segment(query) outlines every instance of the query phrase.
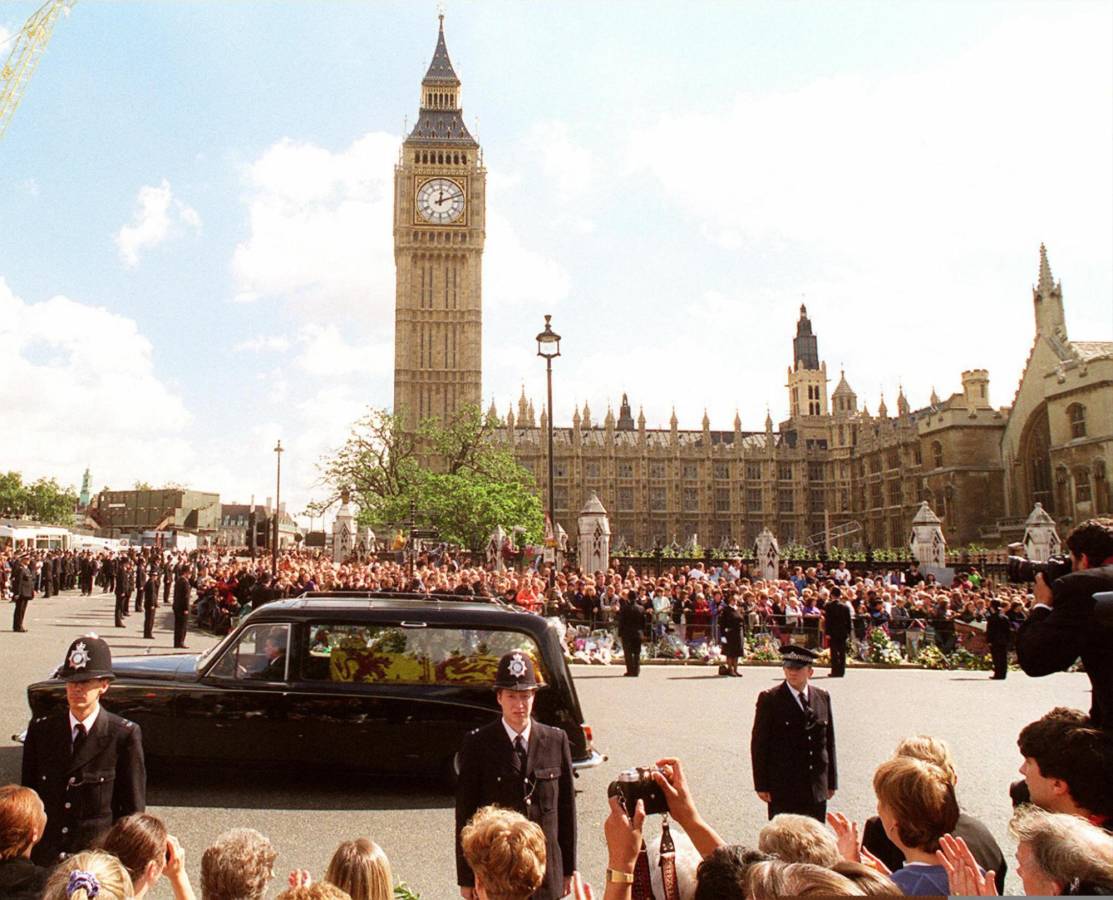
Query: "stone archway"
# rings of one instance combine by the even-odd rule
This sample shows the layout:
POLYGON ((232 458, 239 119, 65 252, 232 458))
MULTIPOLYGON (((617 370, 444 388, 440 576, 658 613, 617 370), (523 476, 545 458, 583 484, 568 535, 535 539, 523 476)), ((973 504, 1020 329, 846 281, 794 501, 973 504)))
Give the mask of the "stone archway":
POLYGON ((1056 498, 1050 456, 1051 439, 1047 403, 1039 406, 1028 419, 1021 437, 1019 455, 1023 470, 1023 483, 1020 495, 1027 500, 1021 509, 1031 509, 1037 501, 1042 503, 1044 509, 1052 516, 1056 515, 1056 498))

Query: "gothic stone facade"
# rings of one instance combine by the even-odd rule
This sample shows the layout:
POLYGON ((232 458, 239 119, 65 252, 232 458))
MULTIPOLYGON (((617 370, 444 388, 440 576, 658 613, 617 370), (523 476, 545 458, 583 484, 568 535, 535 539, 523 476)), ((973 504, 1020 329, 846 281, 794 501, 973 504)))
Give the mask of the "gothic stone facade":
MULTIPOLYGON (((635 421, 625 394, 617 418, 610 409, 599 425, 586 405, 575 413, 570 427, 555 428, 554 488, 557 520, 573 533, 578 511, 594 491, 611 514, 614 543, 645 547, 698 537, 703 546, 750 545, 764 526, 785 543, 819 543, 825 530, 843 528, 842 545, 883 547, 906 545, 913 515, 923 499, 940 515, 949 545, 998 544, 1018 537, 1034 502, 1040 500, 1063 527, 1111 509, 1107 473, 1113 463, 1113 343, 1068 341, 1060 293, 1041 245, 1038 283, 1033 290, 1037 334, 1011 408, 990 405, 988 372, 978 369, 961 373, 962 391, 913 411, 901 392, 892 416, 882 397, 876 416, 862 408, 843 374, 833 393, 806 310, 802 307, 787 380, 789 417, 775 429, 769 417, 762 432, 743 431, 736 415, 732 430, 712 430, 706 413, 700 430, 680 429, 674 413, 667 429, 647 428, 643 414, 635 421)), ((396 335, 394 408, 408 424, 430 416, 448 419, 467 406, 479 406, 481 393, 481 259, 485 236, 485 176, 480 149, 464 125, 459 100, 460 84, 446 50, 442 20, 434 57, 422 84, 419 119, 403 145, 395 176, 396 335)), ((524 396, 501 420, 492 407, 488 414, 499 436, 547 493, 546 420, 524 396)))
MULTIPOLYGON (((907 544, 911 519, 924 499, 941 518, 948 544, 997 546, 1020 537, 1024 521, 1037 499, 1055 516, 1062 532, 1081 520, 1113 510, 1107 473, 1113 464, 1113 342, 1070 342, 1066 336, 1060 287, 1052 282, 1045 248, 1041 247, 1039 284, 1032 291, 1037 321, 1034 346, 1011 407, 994 408, 989 400, 989 374, 981 368, 961 373, 961 390, 942 400, 933 392, 930 405, 913 411, 901 391, 892 416, 882 397, 875 416, 863 408, 843 375, 829 396, 826 370, 805 308, 801 307, 787 387, 790 417, 775 429, 769 417, 762 432, 744 432, 736 415, 733 431, 712 430, 705 414, 701 430, 680 429, 674 413, 668 429, 647 429, 643 414, 635 422, 624 394, 617 419, 609 409, 601 425, 593 422, 587 406, 574 414, 572 426, 554 429, 556 520, 572 525, 583 501, 595 492, 611 514, 613 541, 643 548, 698 536, 702 545, 750 547, 763 526, 772 529, 782 543, 821 544, 824 531, 846 529, 841 546, 894 547, 907 544)), ((537 420, 532 403, 522 394, 517 409, 498 419, 498 435, 546 489, 545 410, 537 420)))

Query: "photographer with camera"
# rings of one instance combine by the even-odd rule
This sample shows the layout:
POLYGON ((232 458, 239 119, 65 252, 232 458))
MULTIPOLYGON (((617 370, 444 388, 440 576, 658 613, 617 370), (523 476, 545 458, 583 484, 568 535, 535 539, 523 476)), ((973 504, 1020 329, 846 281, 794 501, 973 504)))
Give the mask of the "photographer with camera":
POLYGON ((1017 653, 1020 666, 1029 676, 1041 676, 1069 669, 1080 657, 1092 684, 1091 721, 1096 726, 1113 733, 1113 610, 1097 603, 1094 594, 1113 590, 1113 518, 1095 518, 1081 524, 1071 531, 1066 541, 1070 554, 1070 570, 1066 571, 1066 561, 1051 561, 1042 565, 1010 560, 1010 578, 1034 575, 1036 603, 1017 633, 1017 653))

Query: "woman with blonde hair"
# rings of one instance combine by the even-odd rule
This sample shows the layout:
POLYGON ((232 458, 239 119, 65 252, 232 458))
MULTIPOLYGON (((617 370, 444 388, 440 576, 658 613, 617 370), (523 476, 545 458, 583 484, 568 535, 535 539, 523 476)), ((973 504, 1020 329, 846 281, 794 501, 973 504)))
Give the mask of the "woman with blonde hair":
POLYGON ((391 867, 387 856, 376 843, 365 837, 341 843, 331 858, 324 880, 347 892, 353 900, 391 900, 393 893, 393 879, 391 867))
POLYGON ((67 858, 54 868, 48 880, 41 900, 131 900, 135 897, 131 879, 122 863, 111 854, 101 851, 86 851, 67 858))

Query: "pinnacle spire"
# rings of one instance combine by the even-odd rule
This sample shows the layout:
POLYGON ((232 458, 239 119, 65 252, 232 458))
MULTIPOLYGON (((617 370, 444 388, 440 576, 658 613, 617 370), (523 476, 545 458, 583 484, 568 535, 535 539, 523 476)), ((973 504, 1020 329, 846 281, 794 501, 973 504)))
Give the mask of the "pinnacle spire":
POLYGON ((422 83, 427 86, 442 86, 447 85, 460 86, 460 81, 453 68, 446 46, 444 31, 444 16, 442 12, 439 16, 439 27, 437 43, 431 63, 422 83))
POLYGON ((1045 246, 1041 241, 1040 250, 1040 257, 1038 290, 1040 294, 1048 294, 1053 289, 1054 284, 1045 246))

